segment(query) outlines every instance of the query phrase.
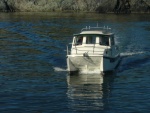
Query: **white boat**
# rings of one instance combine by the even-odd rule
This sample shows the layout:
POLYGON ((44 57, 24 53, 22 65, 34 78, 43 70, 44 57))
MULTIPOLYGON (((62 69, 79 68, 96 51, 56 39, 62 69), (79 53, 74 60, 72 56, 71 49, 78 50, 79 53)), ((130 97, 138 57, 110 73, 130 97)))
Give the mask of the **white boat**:
POLYGON ((100 27, 96 26, 98 27, 89 27, 83 28, 79 34, 74 34, 72 44, 71 42, 71 47, 70 51, 67 45, 67 69, 70 73, 74 72, 85 73, 83 74, 98 73, 103 73, 109 71, 113 71, 119 63, 120 59, 120 54, 117 45, 115 45, 114 35, 115 34, 111 32, 111 28, 105 27, 100 27))

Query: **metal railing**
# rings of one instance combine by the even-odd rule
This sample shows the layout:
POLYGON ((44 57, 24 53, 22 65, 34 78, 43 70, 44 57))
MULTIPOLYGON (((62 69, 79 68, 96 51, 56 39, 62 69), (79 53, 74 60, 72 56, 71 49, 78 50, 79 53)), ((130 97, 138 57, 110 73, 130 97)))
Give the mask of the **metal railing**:
POLYGON ((86 25, 86 28, 81 29, 81 32, 86 31, 92 31, 90 30, 94 31, 98 31, 107 32, 108 34, 108 32, 112 33, 111 28, 107 27, 109 26, 105 27, 107 26, 101 27, 89 27, 91 26, 87 27, 86 25))

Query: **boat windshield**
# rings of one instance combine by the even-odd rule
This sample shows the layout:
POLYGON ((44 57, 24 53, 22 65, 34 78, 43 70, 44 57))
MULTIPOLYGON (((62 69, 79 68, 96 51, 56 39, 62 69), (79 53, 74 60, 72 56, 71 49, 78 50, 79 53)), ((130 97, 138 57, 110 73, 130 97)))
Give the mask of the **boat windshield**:
MULTIPOLYGON (((76 45, 89 44, 96 44, 105 46, 109 46, 110 44, 109 45, 109 40, 110 36, 104 35, 77 35, 79 36, 75 36, 74 40, 74 44, 76 45)), ((110 42, 113 43, 115 42, 110 42)))
POLYGON ((90 35, 88 36, 86 36, 86 44, 96 44, 96 37, 98 36, 90 35))

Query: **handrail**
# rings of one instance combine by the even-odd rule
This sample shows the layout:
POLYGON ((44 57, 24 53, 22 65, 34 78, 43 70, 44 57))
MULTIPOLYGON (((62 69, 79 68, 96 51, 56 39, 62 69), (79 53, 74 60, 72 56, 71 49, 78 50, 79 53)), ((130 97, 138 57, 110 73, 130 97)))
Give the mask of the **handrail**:
MULTIPOLYGON (((93 49, 89 50, 81 50, 77 48, 77 46, 74 47, 76 48, 72 48, 77 52, 75 52, 76 56, 78 53, 79 51, 79 53, 83 51, 84 53, 84 51, 87 52, 87 51, 93 53, 93 55, 98 53, 96 52, 103 52, 103 50, 96 50, 94 49, 98 47, 95 46, 95 43, 93 47, 90 47, 93 49)), ((105 49, 106 50, 107 50, 111 49, 107 46, 105 49)), ((71 55, 71 51, 72 51, 71 49, 70 53, 71 55)))
POLYGON ((68 56, 71 52, 70 50, 69 52, 69 48, 68 45, 66 45, 67 49, 66 51, 68 56))
POLYGON ((111 28, 107 27, 109 26, 105 27, 106 26, 102 27, 89 27, 91 26, 87 27, 86 25, 86 28, 82 28, 81 31, 81 32, 84 31, 97 30, 99 30, 105 32, 111 32, 111 28))
POLYGON ((100 51, 101 50, 97 51, 93 50, 95 49, 95 46, 91 48, 94 48, 91 50, 86 50, 88 51, 84 50, 80 50, 77 48, 73 48, 76 52, 77 55, 79 51, 92 52, 94 54, 97 52, 104 52, 102 50, 100 51))

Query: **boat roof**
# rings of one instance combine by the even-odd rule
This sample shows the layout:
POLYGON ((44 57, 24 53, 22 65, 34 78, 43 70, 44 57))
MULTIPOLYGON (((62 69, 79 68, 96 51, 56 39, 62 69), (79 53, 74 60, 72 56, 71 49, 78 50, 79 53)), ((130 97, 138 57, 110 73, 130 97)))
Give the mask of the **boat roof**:
POLYGON ((76 34, 74 34, 75 36, 82 35, 113 35, 115 34, 111 32, 111 28, 105 27, 106 26, 102 27, 92 27, 88 26, 90 27, 83 28, 80 33, 76 34))

